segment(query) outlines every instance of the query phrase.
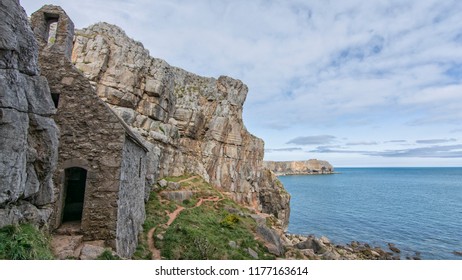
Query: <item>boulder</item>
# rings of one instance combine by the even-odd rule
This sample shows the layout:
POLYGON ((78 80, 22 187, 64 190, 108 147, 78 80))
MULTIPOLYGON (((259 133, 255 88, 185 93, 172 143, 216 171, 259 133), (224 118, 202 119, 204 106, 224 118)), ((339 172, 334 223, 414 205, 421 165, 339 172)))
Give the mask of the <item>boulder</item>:
POLYGON ((319 240, 325 245, 329 245, 331 244, 330 240, 326 237, 325 236, 321 236, 319 240))
POLYGON ((159 179, 158 183, 161 188, 166 188, 168 184, 168 182, 164 179, 160 180, 159 179))
POLYGON ((269 228, 265 225, 263 224, 259 224, 256 229, 257 234, 265 241, 265 244, 269 251, 271 253, 277 256, 282 256, 284 253, 284 247, 281 241, 281 239, 278 233, 274 230, 269 228))
POLYGON ((396 245, 392 243, 388 243, 388 246, 391 251, 398 254, 401 252, 400 249, 395 246, 396 245))
POLYGON ((322 259, 327 260, 339 260, 341 257, 339 253, 334 250, 330 250, 322 254, 322 259))
POLYGON ((308 238, 308 239, 295 245, 296 248, 301 249, 311 249, 317 254, 322 254, 326 252, 327 250, 327 246, 325 245, 319 240, 315 238, 308 238))
POLYGON ((84 244, 81 250, 80 257, 81 260, 96 260, 106 249, 106 248, 99 246, 88 244, 84 244))
POLYGON ((254 250, 252 248, 248 248, 247 251, 253 259, 258 259, 258 253, 254 250))

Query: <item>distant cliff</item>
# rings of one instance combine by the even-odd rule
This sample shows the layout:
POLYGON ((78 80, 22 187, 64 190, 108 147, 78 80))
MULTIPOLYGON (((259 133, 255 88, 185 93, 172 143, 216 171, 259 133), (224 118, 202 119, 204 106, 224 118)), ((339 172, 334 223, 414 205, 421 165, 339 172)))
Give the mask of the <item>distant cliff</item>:
POLYGON ((315 159, 311 159, 307 161, 265 161, 263 166, 274 172, 277 176, 284 175, 294 175, 317 174, 333 174, 334 170, 333 166, 329 162, 315 159))

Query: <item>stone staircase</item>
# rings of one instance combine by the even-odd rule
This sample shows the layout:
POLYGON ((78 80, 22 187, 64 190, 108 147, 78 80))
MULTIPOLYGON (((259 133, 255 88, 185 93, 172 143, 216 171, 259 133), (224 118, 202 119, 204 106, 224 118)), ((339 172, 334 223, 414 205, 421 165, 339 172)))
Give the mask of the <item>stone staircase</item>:
POLYGON ((104 240, 88 241, 84 241, 80 222, 68 222, 63 224, 53 232, 51 239, 51 245, 54 256, 58 259, 63 260, 67 259, 82 260, 90 260, 95 259, 107 249, 104 245, 104 240))

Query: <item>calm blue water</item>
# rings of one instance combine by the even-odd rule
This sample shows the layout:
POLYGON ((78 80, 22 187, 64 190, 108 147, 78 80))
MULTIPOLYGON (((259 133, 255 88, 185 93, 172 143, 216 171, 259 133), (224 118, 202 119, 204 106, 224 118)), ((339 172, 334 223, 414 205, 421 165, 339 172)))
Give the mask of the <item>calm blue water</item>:
POLYGON ((462 259, 462 257, 454 255, 452 251, 462 251, 462 168, 336 168, 337 174, 329 175, 285 176, 279 177, 287 190, 291 195, 291 214, 289 228, 289 233, 325 235, 334 243, 345 244, 355 240, 385 247, 387 242, 395 243, 402 252, 401 257, 411 256, 420 251, 422 259, 462 259))

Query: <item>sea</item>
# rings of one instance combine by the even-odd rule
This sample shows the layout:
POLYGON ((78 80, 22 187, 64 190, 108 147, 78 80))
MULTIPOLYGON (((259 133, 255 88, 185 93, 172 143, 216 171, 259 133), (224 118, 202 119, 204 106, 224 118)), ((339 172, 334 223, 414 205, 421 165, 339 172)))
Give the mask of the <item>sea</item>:
POLYGON ((334 243, 344 245, 353 241, 365 242, 373 246, 379 246, 387 250, 387 243, 393 243, 400 249, 402 259, 420 254, 422 259, 437 260, 462 260, 462 256, 453 253, 462 251, 462 168, 337 168, 335 174, 327 175, 295 175, 278 177, 291 195, 291 212, 288 232, 296 234, 326 236, 334 243))

